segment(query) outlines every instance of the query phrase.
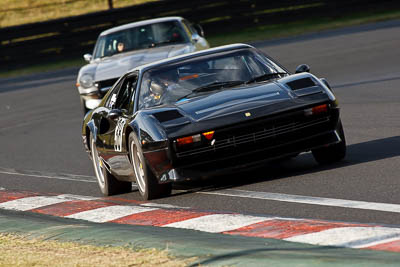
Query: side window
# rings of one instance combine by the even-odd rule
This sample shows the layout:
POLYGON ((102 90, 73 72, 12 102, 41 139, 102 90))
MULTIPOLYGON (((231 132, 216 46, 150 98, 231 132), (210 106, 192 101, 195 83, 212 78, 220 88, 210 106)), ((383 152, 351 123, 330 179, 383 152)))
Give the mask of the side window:
POLYGON ((108 95, 108 97, 105 104, 106 107, 112 109, 115 104, 117 96, 118 93, 122 83, 123 83, 123 80, 120 80, 118 84, 116 85, 111 89, 109 90, 113 90, 108 95))
POLYGON ((127 78, 126 78, 124 82, 122 84, 118 93, 114 107, 114 108, 119 109, 123 109, 128 110, 132 102, 133 104, 132 98, 136 86, 137 76, 132 76, 127 78))
POLYGON ((196 32, 193 32, 192 28, 188 22, 184 20, 183 22, 182 20, 183 27, 186 32, 191 39, 192 34, 196 32))
POLYGON ((122 109, 129 110, 132 102, 133 104, 132 98, 136 86, 137 76, 131 76, 126 78, 118 84, 110 95, 107 103, 107 107, 111 109, 122 109))
POLYGON ((147 72, 143 75, 139 93, 139 104, 138 109, 142 109, 147 107, 149 106, 145 103, 149 102, 148 100, 150 97, 151 91, 150 93, 151 76, 149 72, 147 72))
POLYGON ((196 33, 198 34, 197 30, 196 30, 194 26, 193 28, 193 24, 186 20, 183 20, 183 22, 188 28, 192 34, 196 33))

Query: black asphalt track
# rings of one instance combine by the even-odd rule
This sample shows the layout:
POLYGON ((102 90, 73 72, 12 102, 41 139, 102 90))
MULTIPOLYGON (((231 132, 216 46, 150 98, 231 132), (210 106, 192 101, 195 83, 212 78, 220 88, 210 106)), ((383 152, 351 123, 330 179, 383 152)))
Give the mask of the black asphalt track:
MULTIPOLYGON (((156 202, 208 210, 358 222, 400 224, 400 213, 323 206, 202 194, 206 190, 229 188, 263 192, 280 193, 361 201, 400 204, 400 177, 399 173, 400 159, 400 128, 399 124, 400 104, 400 20, 305 35, 278 40, 258 42, 254 44, 292 71, 301 63, 310 64, 312 74, 327 78, 339 100, 348 146, 348 155, 343 162, 327 166, 318 166, 310 154, 303 154, 292 160, 279 163, 274 162, 256 170, 175 187, 172 197, 157 200, 156 202)), ((82 119, 78 93, 74 85, 78 68, 9 79, 0 79, 0 145, 1 149, 0 166, 0 187, 8 189, 101 196, 96 183, 88 181, 93 174, 92 165, 82 146, 80 131, 82 119), (70 177, 70 179, 57 179, 57 177, 70 177)), ((136 191, 120 197, 132 199, 141 199, 136 191)))

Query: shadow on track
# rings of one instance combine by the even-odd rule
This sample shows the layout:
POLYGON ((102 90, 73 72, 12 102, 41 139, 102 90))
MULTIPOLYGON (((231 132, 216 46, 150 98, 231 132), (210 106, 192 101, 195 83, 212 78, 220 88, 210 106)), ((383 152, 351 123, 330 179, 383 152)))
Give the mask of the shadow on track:
POLYGON ((259 168, 249 171, 245 171, 232 175, 225 175, 203 180, 188 182, 176 185, 173 189, 182 189, 187 191, 174 194, 174 196, 201 191, 211 191, 231 188, 271 180, 282 179, 307 174, 321 172, 327 170, 336 169, 359 164, 400 156, 400 136, 395 136, 354 144, 348 145, 346 158, 343 161, 327 165, 320 165, 316 163, 311 153, 305 153, 300 155, 295 158, 287 160, 278 160, 272 161, 259 168), (247 179, 242 179, 244 175, 247 179))
POLYGON ((333 85, 332 87, 335 89, 346 87, 349 87, 363 85, 368 84, 379 83, 389 81, 400 80, 400 77, 396 76, 397 77, 391 77, 380 79, 369 80, 356 82, 343 84, 333 85))
POLYGON ((264 248, 244 249, 232 252, 209 257, 194 263, 190 267, 207 265, 220 264, 230 266, 231 262, 235 266, 239 263, 244 263, 250 266, 275 266, 276 263, 280 266, 287 266, 300 264, 302 266, 323 266, 327 265, 352 266, 356 263, 365 266, 377 266, 377 264, 387 264, 391 266, 398 264, 399 255, 395 253, 389 255, 387 254, 358 250, 352 250, 344 248, 329 246, 322 246, 322 247, 302 245, 304 247, 291 248, 276 246, 273 249, 268 247, 264 248))

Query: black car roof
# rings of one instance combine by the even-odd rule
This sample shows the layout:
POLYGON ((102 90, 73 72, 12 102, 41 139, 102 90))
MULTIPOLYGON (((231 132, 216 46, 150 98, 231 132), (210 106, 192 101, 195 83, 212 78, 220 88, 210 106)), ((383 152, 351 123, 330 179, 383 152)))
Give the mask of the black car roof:
POLYGON ((247 44, 237 43, 238 44, 233 44, 221 46, 194 52, 176 56, 164 59, 136 67, 128 72, 129 73, 136 71, 142 71, 156 67, 183 60, 197 57, 199 56, 213 54, 221 52, 239 49, 244 48, 255 48, 252 46, 247 44))

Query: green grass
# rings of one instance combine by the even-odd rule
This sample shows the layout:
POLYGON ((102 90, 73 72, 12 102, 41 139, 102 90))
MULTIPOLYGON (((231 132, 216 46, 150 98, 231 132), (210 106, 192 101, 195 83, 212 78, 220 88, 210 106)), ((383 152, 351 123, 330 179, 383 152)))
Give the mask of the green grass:
POLYGON ((0 248, 1 252, 0 261, 0 266, 17 266, 21 267, 40 266, 50 267, 51 266, 88 266, 129 266, 166 267, 173 267, 178 266, 182 267, 191 265, 196 258, 182 259, 177 259, 168 254, 168 250, 144 249, 137 249, 126 247, 96 246, 73 242, 64 242, 51 240, 31 239, 20 235, 0 233, 0 248))
MULTIPOLYGON (((109 9, 108 0, 1 0, 0 15, 0 28, 10 26, 43 21, 60 18, 85 14, 92 12, 101 11, 109 9)), ((119 8, 157 0, 113 0, 113 8, 119 8)))
MULTIPOLYGON (((324 18, 309 20, 305 20, 284 24, 268 25, 255 27, 234 32, 215 35, 206 36, 211 46, 217 46, 231 43, 244 42, 248 42, 300 35, 306 33, 317 32, 330 29, 335 29, 350 26, 395 19, 400 19, 400 10, 394 10, 392 11, 370 12, 357 13, 350 16, 346 16, 338 19, 324 18)), ((13 77, 28 74, 37 73, 45 71, 55 70, 64 68, 81 66, 85 63, 81 56, 74 59, 28 67, 10 71, 4 71, 0 72, 0 77, 13 77)))
POLYGON ((395 10, 393 11, 370 12, 356 13, 351 16, 347 16, 335 19, 331 18, 324 18, 304 20, 285 24, 263 25, 243 30, 236 32, 226 33, 222 35, 211 36, 207 38, 212 46, 224 45, 224 44, 240 42, 248 42, 262 40, 266 40, 299 35, 307 33, 323 31, 324 30, 334 29, 357 25, 395 19, 400 19, 400 10, 395 10))

